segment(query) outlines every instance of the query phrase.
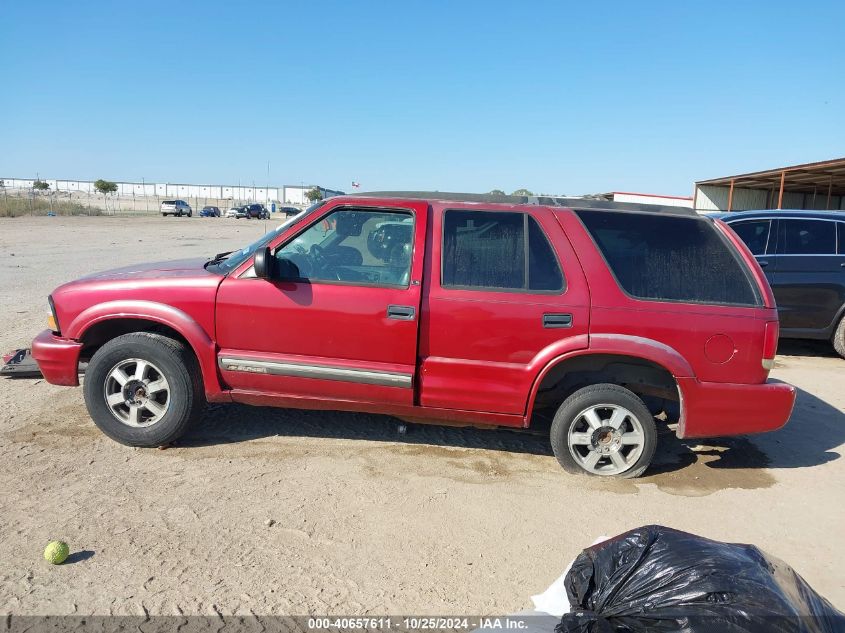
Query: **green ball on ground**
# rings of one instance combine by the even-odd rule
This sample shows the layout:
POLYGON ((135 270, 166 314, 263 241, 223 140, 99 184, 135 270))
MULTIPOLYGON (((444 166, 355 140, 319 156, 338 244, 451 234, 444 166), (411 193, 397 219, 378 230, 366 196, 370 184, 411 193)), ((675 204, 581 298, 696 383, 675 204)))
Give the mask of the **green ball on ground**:
POLYGON ((69 546, 64 541, 51 541, 44 550, 44 558, 49 562, 57 565, 62 563, 69 557, 69 546))

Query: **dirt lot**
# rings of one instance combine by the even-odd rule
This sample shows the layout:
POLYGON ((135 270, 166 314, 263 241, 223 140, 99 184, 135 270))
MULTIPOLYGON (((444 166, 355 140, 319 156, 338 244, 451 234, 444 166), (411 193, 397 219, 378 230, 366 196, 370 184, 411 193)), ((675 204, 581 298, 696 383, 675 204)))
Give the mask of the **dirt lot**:
MULTIPOLYGON (((179 446, 166 450, 133 450, 106 439, 88 418, 80 389, 54 387, 40 380, 0 380, 0 612, 18 614, 227 614, 504 613, 530 607, 529 595, 544 589, 582 548, 602 534, 610 535, 647 523, 660 523, 716 539, 753 543, 786 560, 839 608, 845 608, 845 549, 840 538, 845 519, 845 387, 845 364, 823 345, 785 344, 773 375, 801 389, 796 411, 786 429, 768 435, 699 445, 664 436, 657 461, 647 477, 634 481, 598 481, 564 475, 543 439, 514 433, 412 426, 406 436, 397 435, 395 421, 377 416, 216 406, 179 446), (51 568, 40 556, 50 538, 66 539, 75 553, 71 564, 51 568)), ((92 271, 145 260, 211 254, 247 243, 265 231, 265 222, 188 218, 19 218, 0 222, 0 350, 24 346, 46 325, 46 295, 58 284, 92 271)))

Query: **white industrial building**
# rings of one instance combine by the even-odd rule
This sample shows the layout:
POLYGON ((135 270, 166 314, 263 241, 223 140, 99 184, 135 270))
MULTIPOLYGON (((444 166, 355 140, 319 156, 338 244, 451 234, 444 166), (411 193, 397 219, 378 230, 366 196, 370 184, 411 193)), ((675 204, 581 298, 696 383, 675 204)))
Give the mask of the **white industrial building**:
MULTIPOLYGON (((153 197, 158 199, 171 198, 198 200, 214 200, 240 202, 279 203, 299 206, 309 204, 304 193, 316 187, 312 185, 288 185, 264 187, 260 186, 226 185, 205 185, 174 183, 136 182, 116 182, 118 189, 114 195, 121 198, 134 198, 153 197)), ((50 185, 50 191, 54 192, 95 194, 94 181, 74 180, 40 179, 50 185)), ((36 179, 2 178, 2 186, 9 189, 31 189, 36 179)), ((343 194, 344 192, 317 187, 325 198, 343 194)))
POLYGON ((667 195, 629 192, 621 192, 616 191, 587 197, 600 199, 609 201, 667 206, 673 206, 693 208, 693 197, 688 197, 667 195))

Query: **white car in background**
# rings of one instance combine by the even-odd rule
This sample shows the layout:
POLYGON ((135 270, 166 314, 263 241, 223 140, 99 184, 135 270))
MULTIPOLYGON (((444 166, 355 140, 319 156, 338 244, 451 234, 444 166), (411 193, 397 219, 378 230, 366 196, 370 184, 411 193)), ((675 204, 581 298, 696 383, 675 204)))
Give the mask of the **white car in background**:
POLYGON ((182 200, 176 199, 178 200, 166 200, 162 202, 160 210, 163 217, 170 215, 180 217, 184 215, 191 217, 192 215, 192 209, 188 203, 182 200))
POLYGON ((234 207, 227 210, 224 217, 227 218, 233 218, 237 219, 247 217, 246 207, 242 206, 234 207))

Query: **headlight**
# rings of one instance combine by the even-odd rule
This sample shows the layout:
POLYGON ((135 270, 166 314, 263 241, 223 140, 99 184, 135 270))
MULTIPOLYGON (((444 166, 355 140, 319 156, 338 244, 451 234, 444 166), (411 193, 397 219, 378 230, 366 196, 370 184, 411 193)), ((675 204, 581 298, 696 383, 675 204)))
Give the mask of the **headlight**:
POLYGON ((56 334, 60 334, 60 330, 58 322, 56 315, 54 303, 51 295, 48 299, 49 306, 48 327, 50 330, 56 334))

